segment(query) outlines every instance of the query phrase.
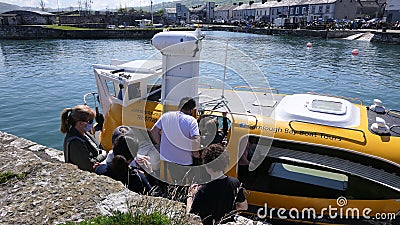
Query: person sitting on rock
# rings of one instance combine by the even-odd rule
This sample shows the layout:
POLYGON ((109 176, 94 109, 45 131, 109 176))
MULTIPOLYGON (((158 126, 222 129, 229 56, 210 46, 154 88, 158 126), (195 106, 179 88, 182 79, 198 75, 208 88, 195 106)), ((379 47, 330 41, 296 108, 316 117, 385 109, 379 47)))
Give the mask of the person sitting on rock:
POLYGON ((84 105, 78 105, 72 108, 65 108, 61 114, 61 125, 60 129, 61 133, 66 134, 63 145, 64 155, 64 159, 66 163, 71 163, 77 165, 80 169, 92 172, 94 172, 93 164, 101 162, 106 158, 106 152, 101 149, 99 144, 89 133, 93 127, 95 115, 95 111, 88 106, 84 105))
POLYGON ((228 153, 222 145, 218 144, 212 144, 204 149, 202 157, 207 173, 209 173, 211 177, 211 181, 203 185, 194 184, 189 187, 187 199, 187 212, 197 214, 201 217, 203 224, 207 225, 216 224, 231 212, 235 210, 247 210, 248 206, 247 201, 244 195, 244 189, 239 181, 235 178, 224 175, 224 171, 229 161, 229 157, 228 153))
POLYGON ((156 182, 154 174, 150 160, 149 156, 141 156, 137 154, 138 150, 138 139, 130 136, 126 134, 121 134, 116 138, 113 146, 113 150, 114 156, 109 166, 108 165, 104 174, 116 180, 118 180, 125 184, 131 190, 135 192, 142 193, 149 193, 156 182))

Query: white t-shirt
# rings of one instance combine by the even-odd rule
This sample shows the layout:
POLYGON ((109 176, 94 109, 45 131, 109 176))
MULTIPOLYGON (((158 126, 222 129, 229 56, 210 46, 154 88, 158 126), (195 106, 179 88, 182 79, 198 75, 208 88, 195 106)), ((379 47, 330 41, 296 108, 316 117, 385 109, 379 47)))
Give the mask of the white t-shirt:
POLYGON ((192 144, 193 140, 191 138, 195 136, 199 136, 199 130, 197 122, 195 118, 182 112, 168 112, 162 115, 158 121, 153 125, 162 130, 160 147, 160 151, 161 159, 167 161, 173 162, 182 165, 190 165, 193 163, 192 158, 192 144))

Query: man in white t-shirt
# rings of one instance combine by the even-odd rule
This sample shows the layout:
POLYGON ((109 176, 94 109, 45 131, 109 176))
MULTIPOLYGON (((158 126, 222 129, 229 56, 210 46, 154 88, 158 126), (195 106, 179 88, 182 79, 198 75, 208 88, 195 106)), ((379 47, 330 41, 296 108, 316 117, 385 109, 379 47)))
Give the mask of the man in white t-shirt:
POLYGON ((195 99, 185 97, 180 102, 179 107, 179 111, 173 111, 165 113, 162 115, 152 128, 151 133, 155 141, 160 147, 160 154, 161 160, 167 161, 167 166, 171 176, 175 183, 184 182, 185 177, 187 177, 187 172, 189 168, 185 169, 181 166, 189 166, 193 164, 193 157, 199 158, 200 141, 200 137, 198 125, 196 119, 191 115, 196 105, 195 99))

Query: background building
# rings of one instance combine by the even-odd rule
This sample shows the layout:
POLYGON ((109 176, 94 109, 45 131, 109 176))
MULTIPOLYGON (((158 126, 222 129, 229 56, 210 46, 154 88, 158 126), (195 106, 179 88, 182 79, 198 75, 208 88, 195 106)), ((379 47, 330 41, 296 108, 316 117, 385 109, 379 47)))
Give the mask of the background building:
POLYGON ((233 8, 234 10, 237 6, 236 4, 234 5, 220 5, 215 7, 214 10, 214 16, 216 21, 219 22, 229 22, 232 20, 233 8))
POLYGON ((400 21, 400 1, 398 0, 387 0, 386 11, 387 22, 393 23, 397 21, 400 21))
POLYGON ((56 17, 54 14, 46 12, 38 11, 37 11, 16 10, 12 11, 9 11, 2 14, 0 14, 0 24, 5 25, 48 25, 55 24, 56 22, 56 17))

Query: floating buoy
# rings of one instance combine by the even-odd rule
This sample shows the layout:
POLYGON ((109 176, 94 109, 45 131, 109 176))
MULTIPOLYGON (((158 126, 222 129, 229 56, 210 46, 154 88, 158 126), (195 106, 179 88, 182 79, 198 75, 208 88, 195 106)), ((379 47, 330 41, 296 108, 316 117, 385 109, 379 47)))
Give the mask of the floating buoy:
POLYGON ((306 46, 309 48, 313 47, 312 46, 312 43, 310 42, 308 42, 306 46))
POLYGON ((351 53, 354 57, 355 56, 359 54, 359 50, 357 49, 353 49, 351 53))

